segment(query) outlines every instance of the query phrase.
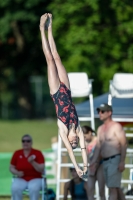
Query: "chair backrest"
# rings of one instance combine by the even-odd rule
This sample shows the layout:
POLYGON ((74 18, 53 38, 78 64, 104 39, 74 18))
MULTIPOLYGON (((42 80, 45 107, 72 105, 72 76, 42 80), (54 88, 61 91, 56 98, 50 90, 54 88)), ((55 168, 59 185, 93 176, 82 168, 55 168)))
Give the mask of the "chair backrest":
POLYGON ((73 73, 68 73, 68 79, 69 77, 71 91, 72 97, 84 97, 89 95, 91 91, 91 83, 89 83, 89 80, 87 74, 84 72, 79 73, 77 72, 71 72, 73 73))
POLYGON ((133 98, 133 74, 131 73, 118 73, 114 74, 112 82, 110 87, 110 91, 111 95, 117 98, 133 98))

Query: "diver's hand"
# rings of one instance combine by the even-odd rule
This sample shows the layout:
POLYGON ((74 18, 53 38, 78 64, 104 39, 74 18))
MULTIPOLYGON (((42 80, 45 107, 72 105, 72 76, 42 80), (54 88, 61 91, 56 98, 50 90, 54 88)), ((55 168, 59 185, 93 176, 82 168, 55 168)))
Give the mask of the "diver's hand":
POLYGON ((88 181, 88 173, 84 173, 81 178, 85 181, 88 181))
POLYGON ((79 168, 77 168, 76 171, 79 177, 82 178, 83 174, 83 171, 79 168))
POLYGON ((84 166, 84 170, 83 171, 84 175, 87 175, 88 173, 88 167, 86 166, 84 166))

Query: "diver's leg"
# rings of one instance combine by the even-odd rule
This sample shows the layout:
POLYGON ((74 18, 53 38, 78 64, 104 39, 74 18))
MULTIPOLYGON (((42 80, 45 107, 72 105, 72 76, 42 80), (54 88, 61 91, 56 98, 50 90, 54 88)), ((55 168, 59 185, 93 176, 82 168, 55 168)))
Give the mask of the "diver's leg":
POLYGON ((48 16, 49 15, 45 14, 41 16, 40 23, 40 29, 42 42, 42 46, 43 50, 46 60, 48 67, 48 81, 50 89, 50 93, 53 94, 56 92, 57 92, 58 88, 59 88, 60 82, 59 78, 58 73, 54 59, 50 50, 49 46, 44 30, 45 24, 47 20, 48 16))
POLYGON ((49 12, 48 16, 49 18, 48 34, 48 40, 50 47, 51 52, 53 56, 57 69, 60 81, 62 82, 70 89, 69 81, 68 76, 66 70, 61 61, 61 59, 57 51, 56 45, 53 37, 52 28, 52 16, 49 12))

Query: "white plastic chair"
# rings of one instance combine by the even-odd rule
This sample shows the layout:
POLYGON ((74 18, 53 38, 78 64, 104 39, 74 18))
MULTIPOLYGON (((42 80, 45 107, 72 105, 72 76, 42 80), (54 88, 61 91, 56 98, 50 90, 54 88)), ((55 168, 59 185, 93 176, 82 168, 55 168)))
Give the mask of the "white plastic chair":
POLYGON ((110 85, 109 87, 110 89, 110 93, 108 97, 108 102, 111 106, 112 102, 112 97, 121 98, 133 98, 133 74, 131 73, 116 73, 115 75, 114 73, 113 80, 110 81, 110 85))
POLYGON ((90 118, 84 117, 79 117, 79 120, 84 121, 91 121, 91 125, 93 129, 95 129, 94 114, 93 96, 92 91, 92 82, 93 80, 88 78, 88 77, 87 73, 83 72, 71 72, 73 73, 68 73, 68 79, 69 77, 71 91, 72 97, 87 97, 87 95, 90 100, 90 118))
MULTIPOLYGON (((44 171, 44 173, 42 175, 42 185, 40 191, 40 195, 41 193, 42 200, 48 200, 47 187, 46 175, 46 171, 44 171)), ((23 195, 29 195, 29 191, 27 187, 23 192, 23 195)), ((15 175, 12 179, 12 183, 16 177, 17 178, 15 175)), ((13 200, 13 198, 11 195, 11 200, 13 200)))

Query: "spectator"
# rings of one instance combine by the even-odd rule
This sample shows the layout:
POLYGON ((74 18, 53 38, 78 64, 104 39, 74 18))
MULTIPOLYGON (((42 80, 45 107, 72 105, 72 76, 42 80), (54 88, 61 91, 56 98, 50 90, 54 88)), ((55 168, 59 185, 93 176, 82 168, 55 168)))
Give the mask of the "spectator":
POLYGON ((28 188, 29 192, 30 200, 38 200, 39 198, 39 192, 41 188, 42 184, 42 174, 44 171, 44 158, 42 153, 38 150, 32 148, 32 139, 30 135, 27 134, 22 137, 22 149, 15 151, 15 152, 12 157, 10 164, 10 170, 12 174, 16 175, 16 177, 13 182, 11 187, 13 200, 21 200, 22 198, 22 194, 25 189, 28 188))
MULTIPOLYGON (((99 158, 99 163, 97 163, 96 170, 96 171, 93 176, 89 173, 88 182, 89 198, 89 200, 94 200, 95 184, 97 179, 98 182, 100 198, 101 200, 105 200, 105 184, 104 177, 103 173, 102 162, 101 158, 99 158)), ((91 159, 92 159, 95 148, 97 141, 97 137, 95 136, 95 132, 91 127, 87 126, 82 126, 82 128, 84 135, 86 143, 87 153, 88 157, 88 161, 90 164, 91 159)))
POLYGON ((77 173, 75 168, 73 167, 71 167, 70 170, 71 174, 73 178, 69 181, 65 183, 64 188, 64 199, 62 200, 67 200, 68 192, 70 192, 72 199, 73 200, 88 200, 89 197, 88 190, 87 182, 84 181, 80 178, 79 177, 77 173))
POLYGON ((122 200, 125 200, 125 197, 120 187, 121 186, 121 182, 122 172, 124 171, 125 167, 125 162, 127 143, 125 133, 122 127, 119 123, 112 120, 112 106, 109 105, 105 103, 102 103, 97 109, 99 116, 100 120, 104 123, 99 127, 97 132, 98 136, 98 141, 95 150, 93 159, 91 161, 90 169, 92 172, 97 161, 98 156, 99 158, 99 154, 101 154, 103 162, 103 170, 106 184, 109 189, 109 200, 117 200, 118 198, 122 200))

